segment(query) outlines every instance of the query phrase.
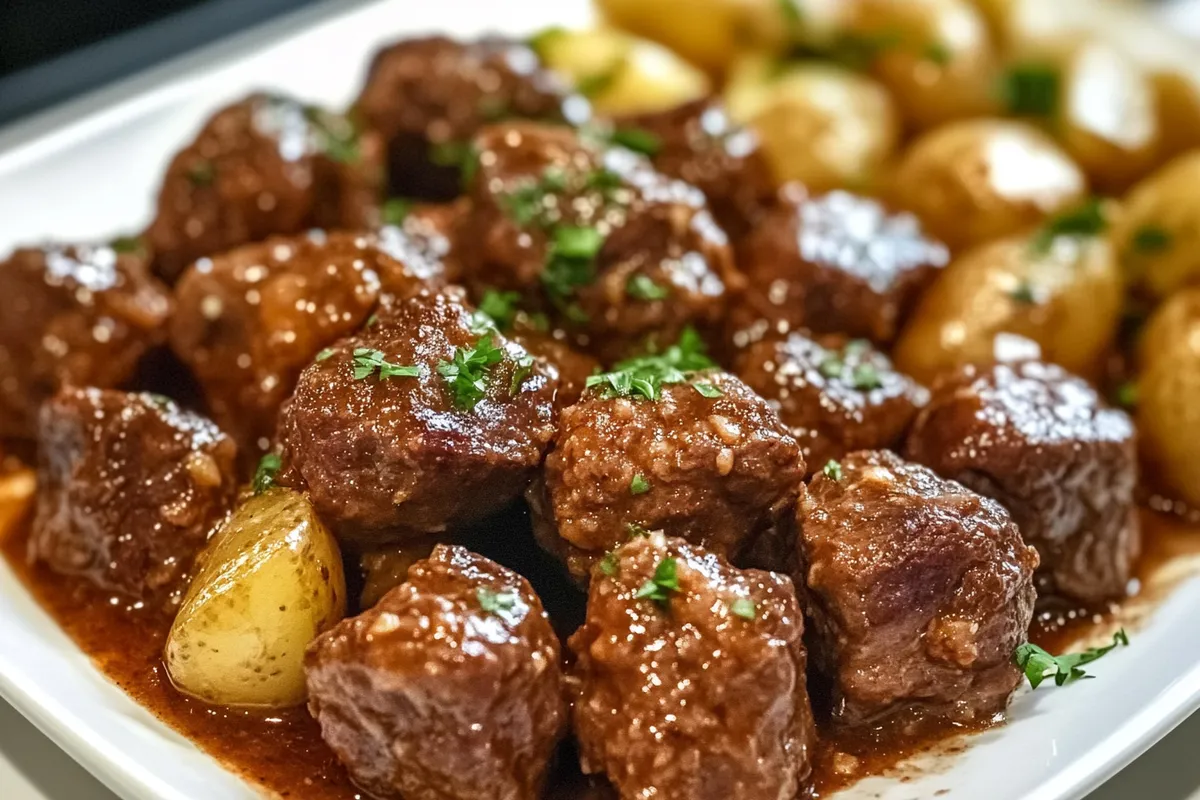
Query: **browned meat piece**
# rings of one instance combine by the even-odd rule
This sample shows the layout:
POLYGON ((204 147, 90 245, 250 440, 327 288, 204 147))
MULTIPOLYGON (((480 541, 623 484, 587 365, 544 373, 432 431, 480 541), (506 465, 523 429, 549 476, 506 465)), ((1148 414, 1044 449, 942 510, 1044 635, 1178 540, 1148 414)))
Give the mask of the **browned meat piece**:
POLYGON ((607 362, 645 348, 648 342, 674 341, 686 326, 713 326, 723 317, 729 291, 740 284, 724 232, 714 224, 702 194, 692 186, 660 176, 642 157, 623 149, 604 150, 567 129, 526 124, 486 128, 477 138, 480 166, 472 188, 473 211, 464 224, 460 251, 467 284, 477 296, 490 288, 520 292, 529 310, 548 309, 556 323, 573 333, 575 342, 607 362))
POLYGON ((594 561, 629 537, 631 526, 661 531, 734 559, 761 534, 771 535, 773 526, 794 504, 805 469, 799 446, 766 403, 737 378, 720 372, 696 373, 689 381, 663 386, 659 400, 609 395, 599 387, 589 389, 579 403, 563 411, 560 428, 541 478, 528 492, 539 540, 546 549, 563 557, 574 577, 585 578, 594 561))
POLYGON ((245 458, 254 460, 271 446, 280 406, 291 394, 301 370, 327 346, 361 328, 374 311, 381 293, 403 296, 441 282, 439 262, 423 258, 418 246, 398 228, 386 227, 380 234, 316 233, 246 245, 219 256, 201 260, 184 272, 176 287, 178 309, 170 324, 170 338, 173 349, 198 377, 216 422, 237 439, 245 458))
POLYGON ((408 581, 387 594, 375 608, 342 623, 315 640, 308 650, 306 668, 310 711, 321 726, 323 737, 346 767, 356 784, 385 800, 537 800, 551 756, 566 727, 568 713, 561 686, 560 647, 539 599, 523 577, 461 547, 438 546, 430 558, 411 567, 408 581))
POLYGON ((791 582, 785 576, 765 571, 735 569, 716 556, 655 532, 619 547, 597 570, 590 587, 586 623, 569 641, 578 659, 571 672, 578 689, 572 717, 585 773, 605 773, 625 800, 653 797, 662 800, 789 800, 798 797, 810 774, 815 734, 806 686, 803 617, 791 582))
POLYGON ((196 553, 232 506, 237 489, 235 473, 236 445, 208 420, 181 409, 166 397, 106 390, 65 388, 42 407, 39 428, 39 488, 37 511, 29 541, 29 559, 44 562, 56 572, 82 576, 95 585, 144 601, 149 605, 177 602, 196 553))
POLYGON ((254 94, 219 111, 208 121, 195 140, 173 158, 159 192, 157 216, 144 236, 154 254, 156 272, 171 283, 195 259, 275 235, 300 233, 311 228, 367 229, 376 222, 384 172, 382 143, 375 133, 358 131, 348 119, 277 95, 254 94))
POLYGON ((918 416, 906 443, 907 456, 1001 503, 1012 513, 1026 542, 1036 547, 1041 557, 1039 593, 1092 602, 1125 596, 1141 546, 1134 494, 1137 481, 1137 459, 1134 427, 1125 412, 1109 408, 1087 383, 1056 366, 1034 361, 985 367, 969 367, 943 377, 935 385, 930 405, 918 416))
POLYGON ((509 118, 523 118, 557 122, 584 122, 591 112, 585 99, 568 95, 566 86, 552 73, 543 69, 535 52, 522 43, 494 37, 465 43, 438 36, 404 40, 377 52, 354 108, 368 126, 380 132, 388 143, 391 193, 445 202, 461 193, 461 166, 472 137, 487 123, 509 118))
POLYGON ((391 590, 405 581, 410 570, 415 563, 429 557, 436 543, 433 539, 369 550, 361 554, 359 562, 363 580, 363 586, 360 596, 360 608, 367 609, 373 607, 391 590))
POLYGON ((919 409, 928 401, 928 391, 894 369, 889 359, 864 340, 847 341, 845 337, 827 335, 818 341, 800 333, 793 333, 784 339, 769 339, 753 344, 739 356, 737 368, 739 377, 776 409, 802 448, 810 476, 830 461, 852 451, 866 449, 894 449, 919 409))
POLYGON ((357 336, 341 341, 302 372, 293 397, 284 407, 279 424, 284 466, 279 478, 282 484, 307 491, 318 512, 345 538, 361 543, 405 541, 471 521, 497 510, 522 491, 540 464, 556 428, 556 379, 521 347, 484 326, 462 305, 446 293, 426 292, 397 302, 379 313, 377 322, 357 336))
POLYGON ((558 391, 555 401, 561 409, 578 402, 585 390, 588 377, 599 371, 599 361, 577 350, 551 333, 517 327, 510 335, 511 338, 554 369, 558 378, 558 391))
POLYGON ((817 333, 841 333, 886 345, 893 340, 906 316, 949 257, 948 249, 924 236, 917 218, 909 213, 892 214, 876 200, 840 191, 812 198, 794 184, 781 192, 779 205, 739 244, 738 263, 751 287, 731 314, 730 329, 734 346, 741 348, 769 334, 778 335, 805 328, 817 333))
POLYGON ((0 437, 35 438, 39 405, 63 385, 116 387, 130 378, 145 352, 165 339, 165 324, 172 307, 169 292, 148 274, 144 258, 136 252, 119 252, 108 246, 50 246, 18 249, 0 265, 0 360, 0 437))
MULTIPOLYGON (((439 270, 446 281, 455 282, 461 280, 461 267, 457 258, 456 242, 460 221, 467 209, 464 200, 448 204, 421 204, 406 210, 406 201, 400 201, 400 219, 385 227, 378 233, 386 242, 392 235, 388 232, 393 228, 398 228, 404 235, 397 238, 400 260, 406 262, 416 259, 440 265, 439 270)), ((385 204, 384 210, 385 223, 388 215, 389 206, 385 204)))
POLYGON ((1015 649, 1025 642, 1035 600, 1033 574, 1038 562, 1036 550, 1025 545, 1009 514, 998 504, 886 451, 859 451, 815 476, 798 510, 800 568, 795 580, 808 586, 807 610, 813 626, 812 651, 816 666, 833 681, 834 720, 845 725, 868 724, 890 715, 913 710, 959 722, 984 719, 1004 710, 1022 675, 1012 662, 1015 649))
POLYGON ((648 153, 658 171, 697 187, 706 195, 715 218, 735 241, 746 234, 775 202, 776 186, 769 168, 760 151, 757 137, 752 131, 739 127, 730 120, 721 104, 710 99, 703 99, 684 104, 672 110, 621 119, 613 136, 615 143, 648 153))

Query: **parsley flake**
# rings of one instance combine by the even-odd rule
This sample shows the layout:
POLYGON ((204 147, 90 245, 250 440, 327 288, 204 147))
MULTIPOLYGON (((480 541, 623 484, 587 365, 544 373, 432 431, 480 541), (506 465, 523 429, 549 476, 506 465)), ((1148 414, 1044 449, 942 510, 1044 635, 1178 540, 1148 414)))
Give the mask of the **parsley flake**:
POLYGON ((482 609, 489 614, 500 614, 511 611, 516 607, 517 599, 515 593, 509 591, 501 592, 496 592, 486 587, 479 587, 476 592, 477 599, 482 609))
POLYGON ((587 388, 599 386, 609 396, 640 397, 649 400, 659 400, 663 385, 686 382, 688 373, 712 368, 716 365, 707 357, 704 342, 694 329, 686 328, 681 334, 678 342, 660 354, 652 354, 629 359, 616 363, 612 371, 589 376, 586 382, 587 388))
POLYGON ((384 224, 394 226, 400 226, 411 212, 414 204, 410 199, 396 197, 394 198, 389 198, 383 205, 381 209, 381 216, 384 224))
POLYGON ((141 237, 135 236, 118 236, 110 241, 108 245, 115 252, 121 254, 132 254, 145 255, 145 246, 141 237))
POLYGON ((477 310, 488 317, 499 330, 506 330, 511 328, 518 312, 517 304, 521 301, 521 295, 514 291, 499 291, 488 288, 482 297, 477 310))
POLYGON ((822 473, 827 477, 835 481, 841 481, 843 474, 843 470, 841 464, 836 460, 830 459, 822 469, 822 473))
POLYGON ((644 527, 636 523, 627 523, 626 527, 627 537, 630 540, 637 538, 642 538, 650 536, 650 531, 644 527))
POLYGON ((748 620, 752 620, 756 618, 757 614, 756 604, 748 598, 744 597, 738 597, 732 601, 729 606, 730 611, 735 615, 748 620))
POLYGON ((637 474, 631 479, 629 490, 632 495, 640 495, 649 491, 651 486, 648 480, 641 474, 637 474))
POLYGON ((953 58, 953 54, 950 48, 942 42, 932 42, 924 48, 923 54, 924 58, 936 65, 940 66, 944 66, 950 63, 953 58))
POLYGON ((531 374, 536 359, 531 355, 526 353, 515 359, 516 368, 514 370, 510 383, 510 395, 516 395, 519 391, 526 378, 531 374))
POLYGON ((1135 232, 1131 241, 1132 249, 1139 254, 1148 254, 1159 253, 1169 248, 1172 243, 1172 237, 1166 230, 1152 225, 1146 225, 1141 227, 1135 232))
POLYGON ((1129 409, 1136 408, 1138 401, 1138 389, 1137 384, 1133 381, 1127 381, 1118 386, 1114 393, 1113 399, 1116 405, 1123 408, 1129 409))
POLYGON ((661 605, 666 605, 670 598, 670 593, 679 592, 679 586, 677 572, 677 559, 669 556, 658 563, 653 577, 645 582, 636 592, 634 596, 638 599, 649 599, 661 605))
POLYGON ((1050 117, 1055 113, 1059 103, 1061 77, 1057 69, 1050 65, 1034 63, 1013 65, 1002 77, 1001 88, 1001 96, 1010 114, 1021 116, 1050 117))
POLYGON ((708 399, 712 399, 723 396, 723 391, 715 385, 709 382, 695 382, 693 387, 699 394, 708 399))
POLYGON ((214 165, 210 160, 202 159, 192 163, 187 172, 187 176, 189 181, 193 186, 202 187, 210 186, 214 183, 216 175, 216 170, 214 165))
POLYGON ((869 362, 861 362, 852 370, 852 380, 854 388, 861 391, 867 391, 883 387, 883 381, 875 365, 869 362))
POLYGON ((1008 296, 1016 303, 1024 305, 1033 305, 1038 303, 1038 296, 1030 282, 1026 280, 1020 282, 1018 285, 1008 292, 1008 296))
POLYGON ((578 93, 589 99, 593 98, 607 91, 617 82, 624 67, 624 62, 618 59, 600 71, 581 76, 576 80, 575 88, 578 93))
POLYGON ((317 362, 325 361, 333 355, 335 351, 331 348, 326 347, 317 353, 314 360, 317 362))
POLYGON ((357 128, 350 119, 315 106, 308 106, 303 109, 304 116, 312 128, 320 148, 330 160, 345 164, 352 164, 360 161, 359 134, 357 128))
POLYGON ((1033 238, 1032 247, 1035 253, 1045 254, 1049 252, 1055 240, 1061 237, 1093 237, 1102 234, 1108 227, 1103 204, 1098 198, 1092 198, 1080 206, 1050 219, 1033 238))
POLYGON ((595 259, 604 243, 604 237, 596 228, 583 226, 564 226, 554 229, 548 251, 547 262, 541 276, 542 284, 553 301, 560 306, 566 305, 576 289, 591 283, 595 276, 595 259))
POLYGON ((631 276, 626 285, 626 294, 635 299, 645 301, 655 301, 664 299, 669 296, 669 291, 645 274, 640 273, 631 276))
POLYGON ((472 182, 478 167, 479 152, 472 142, 466 141, 449 140, 432 144, 429 149, 429 157, 431 162, 438 166, 449 168, 459 168, 461 175, 461 181, 464 186, 472 182))
POLYGON ((619 569, 619 560, 615 549, 607 552, 603 558, 599 563, 599 568, 602 573, 607 576, 612 577, 616 575, 619 569))
POLYGON ((420 366, 412 365, 405 366, 393 364, 387 361, 383 352, 379 350, 359 347, 353 351, 353 361, 354 365, 353 376, 355 380, 363 380, 377 371, 380 380, 384 380, 397 377, 419 377, 422 371, 420 366))
POLYGON ((281 457, 275 453, 266 453, 260 460, 251 483, 255 495, 261 494, 275 485, 275 478, 282 466, 281 457))
POLYGON ((656 156, 662 150, 663 144, 661 137, 646 129, 634 127, 614 129, 608 137, 610 144, 651 157, 656 156))
POLYGON ((844 369, 844 363, 838 356, 830 354, 823 358, 818 367, 818 371, 823 377, 831 379, 840 377, 844 369))
POLYGON ((451 361, 443 361, 438 364, 437 371, 445 380, 451 392, 455 405, 461 409, 472 410, 486 395, 490 369, 504 358, 504 350, 495 344, 494 336, 490 333, 484 335, 471 347, 457 347, 451 361))
POLYGON ((1081 667, 1102 657, 1119 646, 1128 646, 1130 640, 1122 628, 1115 633, 1111 644, 1103 647, 1089 649, 1081 653, 1070 653, 1059 656, 1054 656, 1035 644, 1027 643, 1018 647, 1014 655, 1014 661, 1024 672, 1032 688, 1037 689, 1045 679, 1053 678, 1056 685, 1060 687, 1077 680, 1092 678, 1081 667))

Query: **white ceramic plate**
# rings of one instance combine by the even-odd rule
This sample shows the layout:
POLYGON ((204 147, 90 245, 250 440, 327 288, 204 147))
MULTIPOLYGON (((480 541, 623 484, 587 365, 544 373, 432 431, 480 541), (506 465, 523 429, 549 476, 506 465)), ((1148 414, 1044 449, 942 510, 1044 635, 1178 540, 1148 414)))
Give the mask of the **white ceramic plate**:
MULTIPOLYGON (((0 132, 0 254, 19 243, 48 238, 67 240, 106 236, 140 227, 149 217, 154 190, 168 158, 216 107, 254 88, 276 88, 331 105, 345 105, 359 85, 369 56, 378 45, 402 35, 438 30, 469 36, 489 30, 522 33, 550 23, 573 24, 587 19, 586 0, 503 2, 499 0, 391 0, 371 3, 339 1, 287 19, 0 132)), ((922 773, 908 780, 870 779, 845 795, 900 800, 934 796, 972 800, 1019 797, 1034 800, 1078 799, 1139 754, 1200 705, 1200 625, 1193 610, 1200 605, 1200 580, 1188 579, 1133 636, 1133 644, 1094 665, 1095 680, 1018 696, 1006 727, 975 738, 964 754, 931 760, 922 773)), ((0 694, 115 792, 130 800, 241 800, 257 793, 144 711, 101 675, 29 597, 8 568, 0 563, 0 694)))

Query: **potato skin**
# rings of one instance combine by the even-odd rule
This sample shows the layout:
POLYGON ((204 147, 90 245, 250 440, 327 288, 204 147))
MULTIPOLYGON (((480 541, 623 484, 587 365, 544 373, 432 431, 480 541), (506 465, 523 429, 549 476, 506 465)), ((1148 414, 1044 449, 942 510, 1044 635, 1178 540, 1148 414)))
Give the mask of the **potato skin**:
POLYGON ((184 693, 215 705, 277 707, 293 706, 305 701, 304 651, 311 640, 344 617, 346 594, 345 579, 339 549, 304 495, 284 488, 273 488, 242 503, 200 556, 200 566, 168 635, 164 651, 165 664, 174 686, 184 693))
POLYGON ((1016 121, 986 118, 951 123, 928 132, 910 146, 891 177, 894 203, 915 212, 933 234, 955 250, 1016 234, 1045 221, 1050 216, 1082 202, 1088 194, 1087 178, 1069 156, 1047 135, 1031 125, 1016 121))
POLYGON ((631 36, 610 27, 575 31, 551 28, 534 37, 531 44, 546 66, 562 75, 579 91, 587 96, 596 112, 606 115, 625 115, 663 111, 709 95, 712 87, 706 74, 661 45, 631 36))
POLYGON ((951 263, 924 297, 900 338, 893 355, 899 369, 922 382, 930 382, 939 372, 967 363, 981 364, 994 362, 997 334, 1016 334, 1039 344, 1046 360, 1086 377, 1092 374, 1113 339, 1119 319, 1123 295, 1122 281, 1109 244, 1102 238, 1058 237, 1047 252, 1038 252, 1030 236, 1017 236, 989 243, 965 252, 951 263))
POLYGON ((1137 402, 1136 421, 1142 452, 1152 468, 1151 475, 1167 489, 1193 506, 1200 506, 1200 405, 1195 401, 1200 394, 1200 287, 1186 289, 1176 294, 1156 311, 1144 331, 1139 350, 1141 371, 1137 380, 1137 402))
POLYGON ((832 65, 813 62, 799 62, 783 67, 763 57, 748 57, 735 65, 726 88, 725 102, 733 119, 757 131, 764 153, 779 184, 797 179, 815 194, 837 188, 863 189, 878 180, 884 165, 893 154, 901 132, 897 112, 887 90, 873 79, 832 65))
POLYGON ((1187 284, 1200 283, 1200 192, 1200 151, 1193 151, 1174 160, 1137 185, 1127 196, 1124 215, 1114 231, 1114 244, 1122 265, 1131 283, 1152 298, 1164 298, 1187 284))

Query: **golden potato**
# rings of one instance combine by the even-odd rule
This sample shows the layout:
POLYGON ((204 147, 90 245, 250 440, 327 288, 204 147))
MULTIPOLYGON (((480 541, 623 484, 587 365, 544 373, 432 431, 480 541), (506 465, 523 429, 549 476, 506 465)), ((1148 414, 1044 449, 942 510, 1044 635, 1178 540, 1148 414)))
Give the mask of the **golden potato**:
POLYGON ((1177 70, 1168 69, 1155 72, 1152 76, 1155 89, 1159 131, 1161 136, 1159 152, 1160 162, 1167 161, 1185 152, 1200 147, 1200 76, 1177 70))
POLYGON ((588 97, 597 112, 608 115, 625 115, 662 111, 708 95, 712 91, 708 76, 659 44, 630 36, 614 29, 604 28, 574 31, 553 27, 532 38, 531 44, 547 66, 566 77, 580 93, 588 97))
POLYGON ((1200 288, 1189 288, 1176 294, 1155 312, 1144 331, 1140 347, 1141 370, 1137 382, 1137 405, 1136 418, 1140 442, 1147 459, 1155 468, 1154 476, 1167 488, 1192 505, 1200 507, 1200 403, 1195 402, 1200 393, 1200 288))
POLYGON ((305 700, 304 651, 311 640, 341 619, 345 611, 346 581, 336 541, 318 519, 309 501, 300 493, 274 487, 240 505, 202 553, 199 571, 191 584, 167 638, 163 659, 173 683, 183 692, 210 703, 235 706, 287 707, 305 700))
POLYGON ((782 64, 766 57, 748 57, 736 65, 726 87, 725 101, 731 117, 757 131, 764 153, 779 183, 797 179, 816 192, 842 187, 861 189, 878 182, 882 168, 895 150, 899 136, 898 116, 886 90, 872 79, 832 65, 813 62, 782 64))
POLYGON ((930 232, 955 250, 1027 230, 1060 212, 1080 204, 1088 194, 1087 178, 1069 156, 1048 136, 1031 125, 1016 121, 992 119, 959 121, 931 131, 914 142, 902 158, 893 176, 895 203, 916 212, 930 232))
POLYGON ((1195 151, 1176 159, 1137 185, 1127 196, 1123 218, 1114 230, 1114 247, 1130 282, 1152 297, 1165 297, 1185 285, 1200 282, 1200 151, 1195 151))
POLYGON ((899 369, 923 381, 931 381, 939 372, 966 363, 993 362, 998 335, 1016 334, 1039 344, 1046 359, 1084 376, 1092 375, 1114 337, 1122 306, 1122 281, 1106 238, 1063 235, 1047 240, 1044 232, 1004 239, 979 246, 956 258, 927 292, 900 337, 893 355, 899 369))
POLYGON ((994 113, 999 109, 994 88, 1000 73, 985 17, 965 0, 860 0, 849 26, 849 35, 874 45, 875 55, 871 60, 871 71, 891 92, 903 117, 913 127, 923 129, 951 120, 994 113))

